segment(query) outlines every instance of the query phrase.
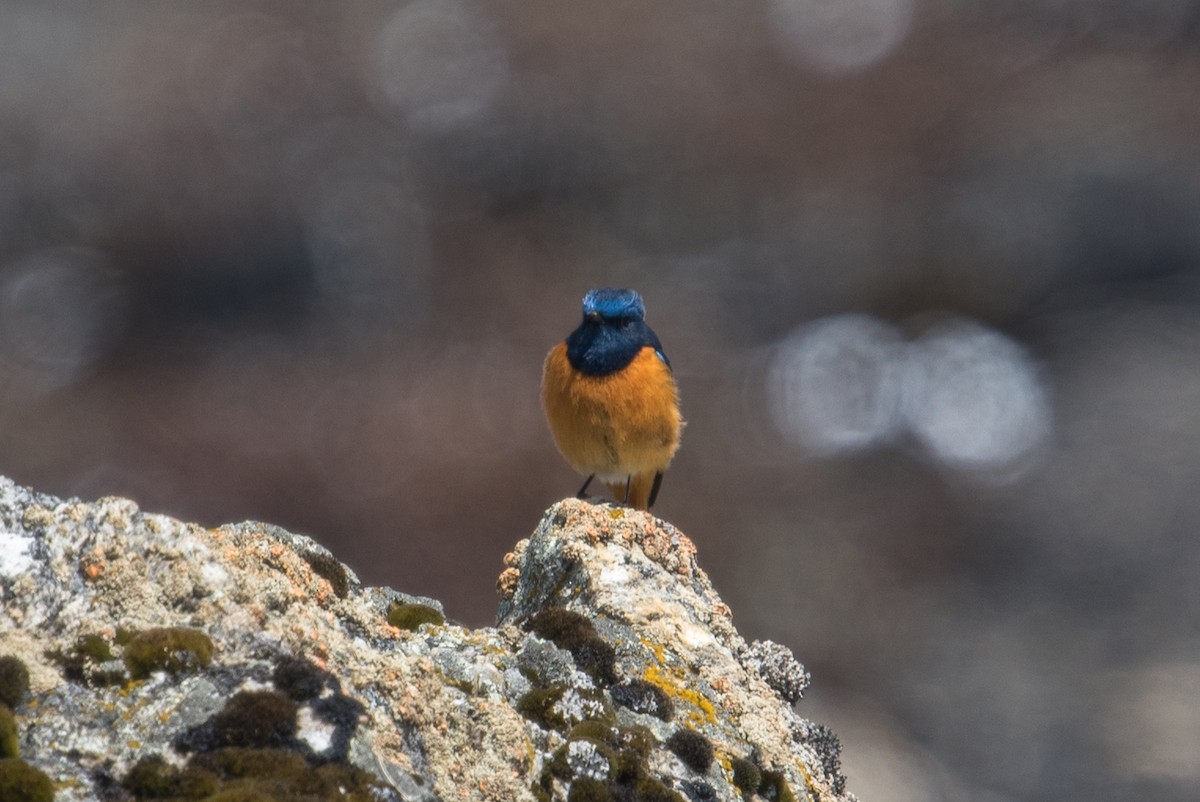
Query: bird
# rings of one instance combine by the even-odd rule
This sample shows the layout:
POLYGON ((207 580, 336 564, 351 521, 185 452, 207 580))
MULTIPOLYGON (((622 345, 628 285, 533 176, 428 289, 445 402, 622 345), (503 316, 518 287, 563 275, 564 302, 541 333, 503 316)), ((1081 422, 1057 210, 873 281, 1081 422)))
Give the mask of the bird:
POLYGON ((639 293, 631 289, 599 288, 588 291, 582 301, 583 318, 577 329, 550 350, 543 365, 542 403, 555 444, 564 458, 575 470, 587 477, 576 497, 584 498, 589 485, 596 477, 606 484, 616 499, 639 510, 648 510, 656 501, 664 474, 678 448, 684 423, 680 409, 678 389, 670 363, 655 332, 645 323, 645 304, 639 293))

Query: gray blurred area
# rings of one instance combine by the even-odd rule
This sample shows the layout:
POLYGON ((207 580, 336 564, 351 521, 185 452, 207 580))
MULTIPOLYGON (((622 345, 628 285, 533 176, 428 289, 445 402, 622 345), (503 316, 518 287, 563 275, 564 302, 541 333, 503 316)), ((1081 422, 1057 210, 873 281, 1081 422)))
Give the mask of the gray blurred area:
POLYGON ((555 452, 537 402, 542 357, 578 323, 581 295, 591 286, 637 287, 678 374, 689 426, 655 511, 688 532, 743 634, 788 644, 815 676, 800 710, 843 736, 848 787, 868 802, 1200 799, 1200 3, 1162 0, 758 0, 742 3, 703 0, 150 3, 6 1, 0 8, 0 473, 58 495, 131 495, 144 508, 210 524, 251 518, 272 521, 325 542, 367 581, 440 598, 453 618, 474 626, 492 622, 502 555, 580 481, 555 452))

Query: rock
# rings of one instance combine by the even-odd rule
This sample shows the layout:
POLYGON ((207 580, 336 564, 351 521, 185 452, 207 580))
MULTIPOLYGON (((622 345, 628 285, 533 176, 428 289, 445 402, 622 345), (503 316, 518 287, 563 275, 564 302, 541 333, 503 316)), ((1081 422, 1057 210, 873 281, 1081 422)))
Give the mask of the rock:
POLYGON ((838 742, 826 729, 797 717, 787 702, 808 678, 784 647, 748 647, 733 627, 730 614, 695 561, 695 547, 681 532, 643 512, 571 499, 552 506, 532 536, 506 555, 498 626, 472 630, 445 621, 438 602, 360 584, 353 573, 312 540, 253 522, 208 529, 140 511, 133 502, 115 497, 88 503, 36 494, 0 477, 0 655, 16 656, 28 670, 30 693, 16 709, 21 759, 53 780, 60 802, 231 794, 376 801, 606 799, 746 800, 732 779, 760 775, 763 799, 850 800, 837 769, 838 742))
POLYGON ((811 676, 797 660, 787 647, 769 640, 756 640, 741 652, 740 659, 745 667, 758 673, 771 688, 790 704, 794 704, 803 697, 803 692, 811 682, 811 676))

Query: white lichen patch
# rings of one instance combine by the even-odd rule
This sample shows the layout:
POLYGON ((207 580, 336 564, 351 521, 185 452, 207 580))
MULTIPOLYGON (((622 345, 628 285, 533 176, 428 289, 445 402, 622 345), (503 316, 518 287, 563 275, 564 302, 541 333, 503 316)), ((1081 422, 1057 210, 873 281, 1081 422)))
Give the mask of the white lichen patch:
POLYGON ((316 718, 310 707, 306 706, 300 709, 297 716, 297 738, 306 743, 315 753, 320 754, 330 749, 336 729, 333 725, 316 718))
POLYGON ((607 759, 595 744, 587 740, 574 740, 567 745, 566 759, 569 767, 577 778, 588 778, 596 780, 604 780, 608 778, 610 767, 607 759))
POLYGON ((585 697, 574 688, 568 688, 554 705, 553 710, 569 722, 576 723, 603 715, 604 711, 604 704, 597 699, 585 697))
POLYGON ((201 565, 200 572, 200 576, 205 583, 212 589, 216 591, 227 583, 229 579, 229 574, 222 566, 216 563, 206 563, 201 565))
POLYGON ((716 640, 708 630, 689 621, 682 621, 678 629, 678 635, 683 644, 694 650, 718 646, 716 640))
POLYGON ((33 542, 32 538, 12 532, 0 530, 0 576, 11 579, 32 568, 35 562, 30 552, 33 542))
POLYGON ((603 585, 610 587, 629 584, 634 578, 629 569, 622 565, 607 565, 598 573, 598 582, 603 585))

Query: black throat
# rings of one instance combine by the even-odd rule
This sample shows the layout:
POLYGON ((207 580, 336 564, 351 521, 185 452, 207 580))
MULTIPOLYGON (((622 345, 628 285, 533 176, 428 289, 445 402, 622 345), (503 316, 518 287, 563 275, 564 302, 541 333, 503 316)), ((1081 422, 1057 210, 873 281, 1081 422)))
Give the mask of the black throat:
POLYGON ((662 349, 656 335, 643 320, 627 319, 614 321, 586 319, 567 339, 567 356, 572 367, 586 375, 597 376, 610 375, 628 366, 645 346, 653 346, 661 355, 662 349))

